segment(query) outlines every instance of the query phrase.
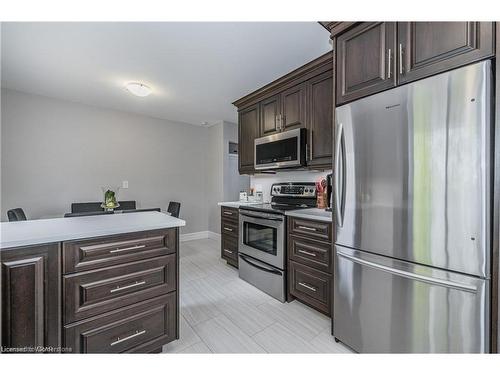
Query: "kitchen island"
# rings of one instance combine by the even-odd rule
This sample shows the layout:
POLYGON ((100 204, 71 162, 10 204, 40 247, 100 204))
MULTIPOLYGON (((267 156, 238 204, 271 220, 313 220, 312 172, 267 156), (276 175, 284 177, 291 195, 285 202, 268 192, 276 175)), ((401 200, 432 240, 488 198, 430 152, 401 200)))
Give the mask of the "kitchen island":
POLYGON ((163 345, 179 337, 179 255, 179 227, 184 226, 186 221, 158 212, 139 212, 133 213, 0 223, 0 253, 2 268, 2 352, 63 352, 86 353, 160 352, 163 345))

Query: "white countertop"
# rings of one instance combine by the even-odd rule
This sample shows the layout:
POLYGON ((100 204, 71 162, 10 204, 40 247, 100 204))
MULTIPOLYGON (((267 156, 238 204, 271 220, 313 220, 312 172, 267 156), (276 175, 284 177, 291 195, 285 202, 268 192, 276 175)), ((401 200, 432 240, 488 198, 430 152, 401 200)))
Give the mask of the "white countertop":
POLYGON ((314 220, 326 222, 332 222, 332 211, 325 211, 325 209, 313 208, 307 208, 305 209, 301 209, 284 212, 288 216, 297 217, 301 218, 314 220))
POLYGON ((75 217, 9 222, 0 222, 0 248, 2 249, 14 247, 56 242, 133 232, 185 226, 186 221, 158 212, 138 212, 132 213, 75 217))
POLYGON ((218 202, 218 206, 223 206, 228 207, 239 208, 240 206, 244 206, 255 205, 264 203, 266 202, 246 202, 238 201, 234 201, 232 202, 218 202))

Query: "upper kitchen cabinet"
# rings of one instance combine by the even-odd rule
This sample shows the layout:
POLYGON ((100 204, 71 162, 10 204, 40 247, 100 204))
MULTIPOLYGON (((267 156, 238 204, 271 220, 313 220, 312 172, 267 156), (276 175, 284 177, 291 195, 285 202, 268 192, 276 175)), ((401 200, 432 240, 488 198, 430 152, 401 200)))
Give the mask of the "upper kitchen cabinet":
POLYGON ((281 109, 280 126, 282 131, 303 127, 305 126, 305 89, 302 83, 284 91, 281 95, 281 101, 282 105, 281 109))
POLYGON ((239 111, 238 118, 239 153, 238 155, 239 159, 239 170, 240 174, 254 173, 254 139, 259 136, 259 104, 255 104, 239 111))
POLYGON ((368 22, 359 24, 339 36, 336 41, 337 51, 336 74, 337 79, 336 102, 340 104, 396 86, 394 54, 396 46, 396 22, 368 22))
POLYGON ((309 133, 308 146, 308 166, 322 166, 331 168, 332 158, 332 146, 333 128, 332 124, 333 114, 333 76, 332 71, 328 71, 311 79, 306 82, 307 102, 308 113, 307 126, 309 133))
POLYGON ((269 135, 280 131, 280 95, 275 95, 260 102, 260 111, 261 115, 260 124, 260 136, 269 135))
POLYGON ((307 128, 307 167, 311 169, 332 169, 332 140, 333 82, 333 53, 329 52, 233 103, 238 108, 239 118, 238 122, 239 130, 239 167, 240 174, 254 174, 254 141, 256 137, 262 137, 297 128, 307 128))
POLYGON ((493 55, 494 51, 494 41, 493 34, 494 26, 492 22, 398 22, 398 68, 399 82, 404 83, 412 81, 471 63, 493 55))

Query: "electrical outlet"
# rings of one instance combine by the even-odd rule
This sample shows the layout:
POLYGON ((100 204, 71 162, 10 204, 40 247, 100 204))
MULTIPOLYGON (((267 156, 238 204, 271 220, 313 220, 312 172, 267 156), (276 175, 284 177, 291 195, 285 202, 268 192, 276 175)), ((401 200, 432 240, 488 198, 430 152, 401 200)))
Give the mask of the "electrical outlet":
POLYGON ((128 181, 127 180, 123 180, 125 181, 122 181, 122 188, 124 189, 128 189, 129 185, 128 181))

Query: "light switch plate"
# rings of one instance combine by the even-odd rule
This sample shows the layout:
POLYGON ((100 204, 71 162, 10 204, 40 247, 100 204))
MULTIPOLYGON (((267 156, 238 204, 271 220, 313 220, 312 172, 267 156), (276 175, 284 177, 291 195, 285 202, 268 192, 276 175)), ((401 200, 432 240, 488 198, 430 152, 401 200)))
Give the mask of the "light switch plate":
POLYGON ((123 180, 125 181, 122 181, 122 187, 123 189, 127 189, 129 186, 129 184, 127 180, 123 180))

